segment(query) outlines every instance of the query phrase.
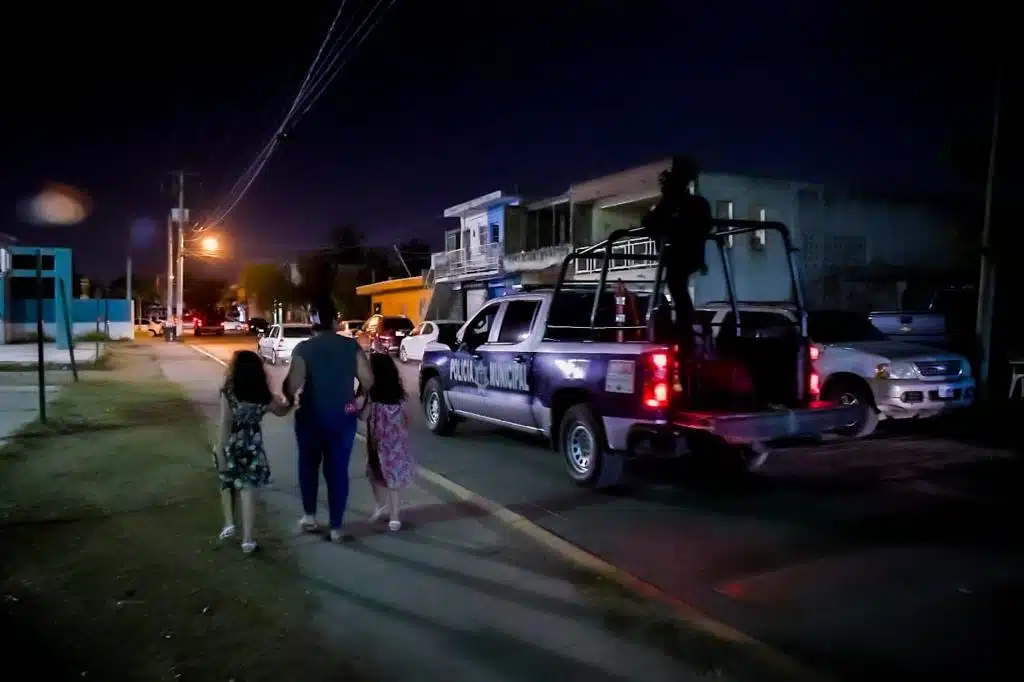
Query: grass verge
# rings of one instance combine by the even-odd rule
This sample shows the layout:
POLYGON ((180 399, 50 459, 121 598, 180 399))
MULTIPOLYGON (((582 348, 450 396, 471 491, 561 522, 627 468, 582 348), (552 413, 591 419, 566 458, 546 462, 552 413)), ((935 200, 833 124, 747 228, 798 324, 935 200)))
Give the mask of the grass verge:
POLYGON ((164 380, 145 349, 126 347, 112 352, 111 369, 102 379, 90 379, 65 387, 52 406, 47 425, 31 424, 0 449, 0 618, 10 670, 23 663, 37 675, 49 674, 55 679, 148 680, 362 680, 349 657, 327 645, 309 625, 310 599, 273 528, 259 529, 265 551, 245 557, 234 542, 221 546, 215 538, 221 522, 205 422, 177 387, 164 380))

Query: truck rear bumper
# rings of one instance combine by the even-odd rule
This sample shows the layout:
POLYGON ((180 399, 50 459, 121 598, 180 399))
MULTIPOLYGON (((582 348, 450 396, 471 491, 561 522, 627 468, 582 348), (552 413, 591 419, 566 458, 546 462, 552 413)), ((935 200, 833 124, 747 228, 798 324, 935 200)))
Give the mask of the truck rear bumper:
POLYGON ((678 414, 672 422, 646 423, 635 424, 629 429, 623 449, 637 456, 652 456, 671 457, 686 454, 686 436, 696 430, 713 434, 732 444, 738 445, 768 442, 785 438, 816 436, 835 430, 857 419, 859 407, 818 401, 803 409, 782 409, 748 413, 709 413, 687 412, 678 414))

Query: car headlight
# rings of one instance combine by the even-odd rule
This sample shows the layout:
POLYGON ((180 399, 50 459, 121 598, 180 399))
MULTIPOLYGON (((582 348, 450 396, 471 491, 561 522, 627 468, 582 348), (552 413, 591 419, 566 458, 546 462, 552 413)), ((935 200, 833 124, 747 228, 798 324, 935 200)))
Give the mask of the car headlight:
POLYGON ((876 378, 885 379, 905 380, 917 378, 916 370, 912 364, 908 362, 894 362, 890 363, 883 363, 876 366, 876 378))

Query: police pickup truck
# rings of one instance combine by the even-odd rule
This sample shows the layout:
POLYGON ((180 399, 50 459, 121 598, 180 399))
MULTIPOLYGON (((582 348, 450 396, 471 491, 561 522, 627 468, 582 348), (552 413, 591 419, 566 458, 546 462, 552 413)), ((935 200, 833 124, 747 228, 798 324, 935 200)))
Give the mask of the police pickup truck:
MULTIPOLYGON (((427 426, 435 435, 450 436, 460 420, 468 419, 547 437, 564 458, 568 475, 581 486, 608 487, 622 482, 624 462, 629 457, 704 455, 734 460, 748 470, 762 465, 767 455, 766 443, 788 436, 814 436, 850 422, 849 408, 816 400, 816 378, 805 362, 806 345, 775 346, 770 339, 747 356, 754 368, 745 374, 753 385, 762 389, 758 404, 740 412, 733 404, 707 400, 703 406, 682 398, 678 354, 673 345, 649 342, 648 336, 623 327, 594 338, 579 334, 580 327, 594 327, 590 314, 594 290, 535 291, 488 301, 452 338, 440 339, 426 347, 419 375, 420 396, 427 426)), ((622 323, 620 290, 601 293, 593 306, 599 325, 606 329, 622 323)), ((650 301, 651 292, 631 295, 631 303, 650 301)))

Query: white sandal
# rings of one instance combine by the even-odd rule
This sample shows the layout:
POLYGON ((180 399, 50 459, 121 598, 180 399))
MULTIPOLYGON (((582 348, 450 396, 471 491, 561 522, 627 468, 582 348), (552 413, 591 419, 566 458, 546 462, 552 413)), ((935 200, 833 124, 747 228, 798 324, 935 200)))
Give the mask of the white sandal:
POLYGON ((400 520, 390 520, 388 524, 389 531, 396 532, 402 528, 402 524, 400 520))
POLYGON ((223 528, 219 535, 219 540, 225 540, 235 536, 236 528, 234 524, 229 524, 223 528))
POLYGON ((254 541, 242 542, 241 547, 244 554, 250 554, 258 549, 258 544, 254 541))

